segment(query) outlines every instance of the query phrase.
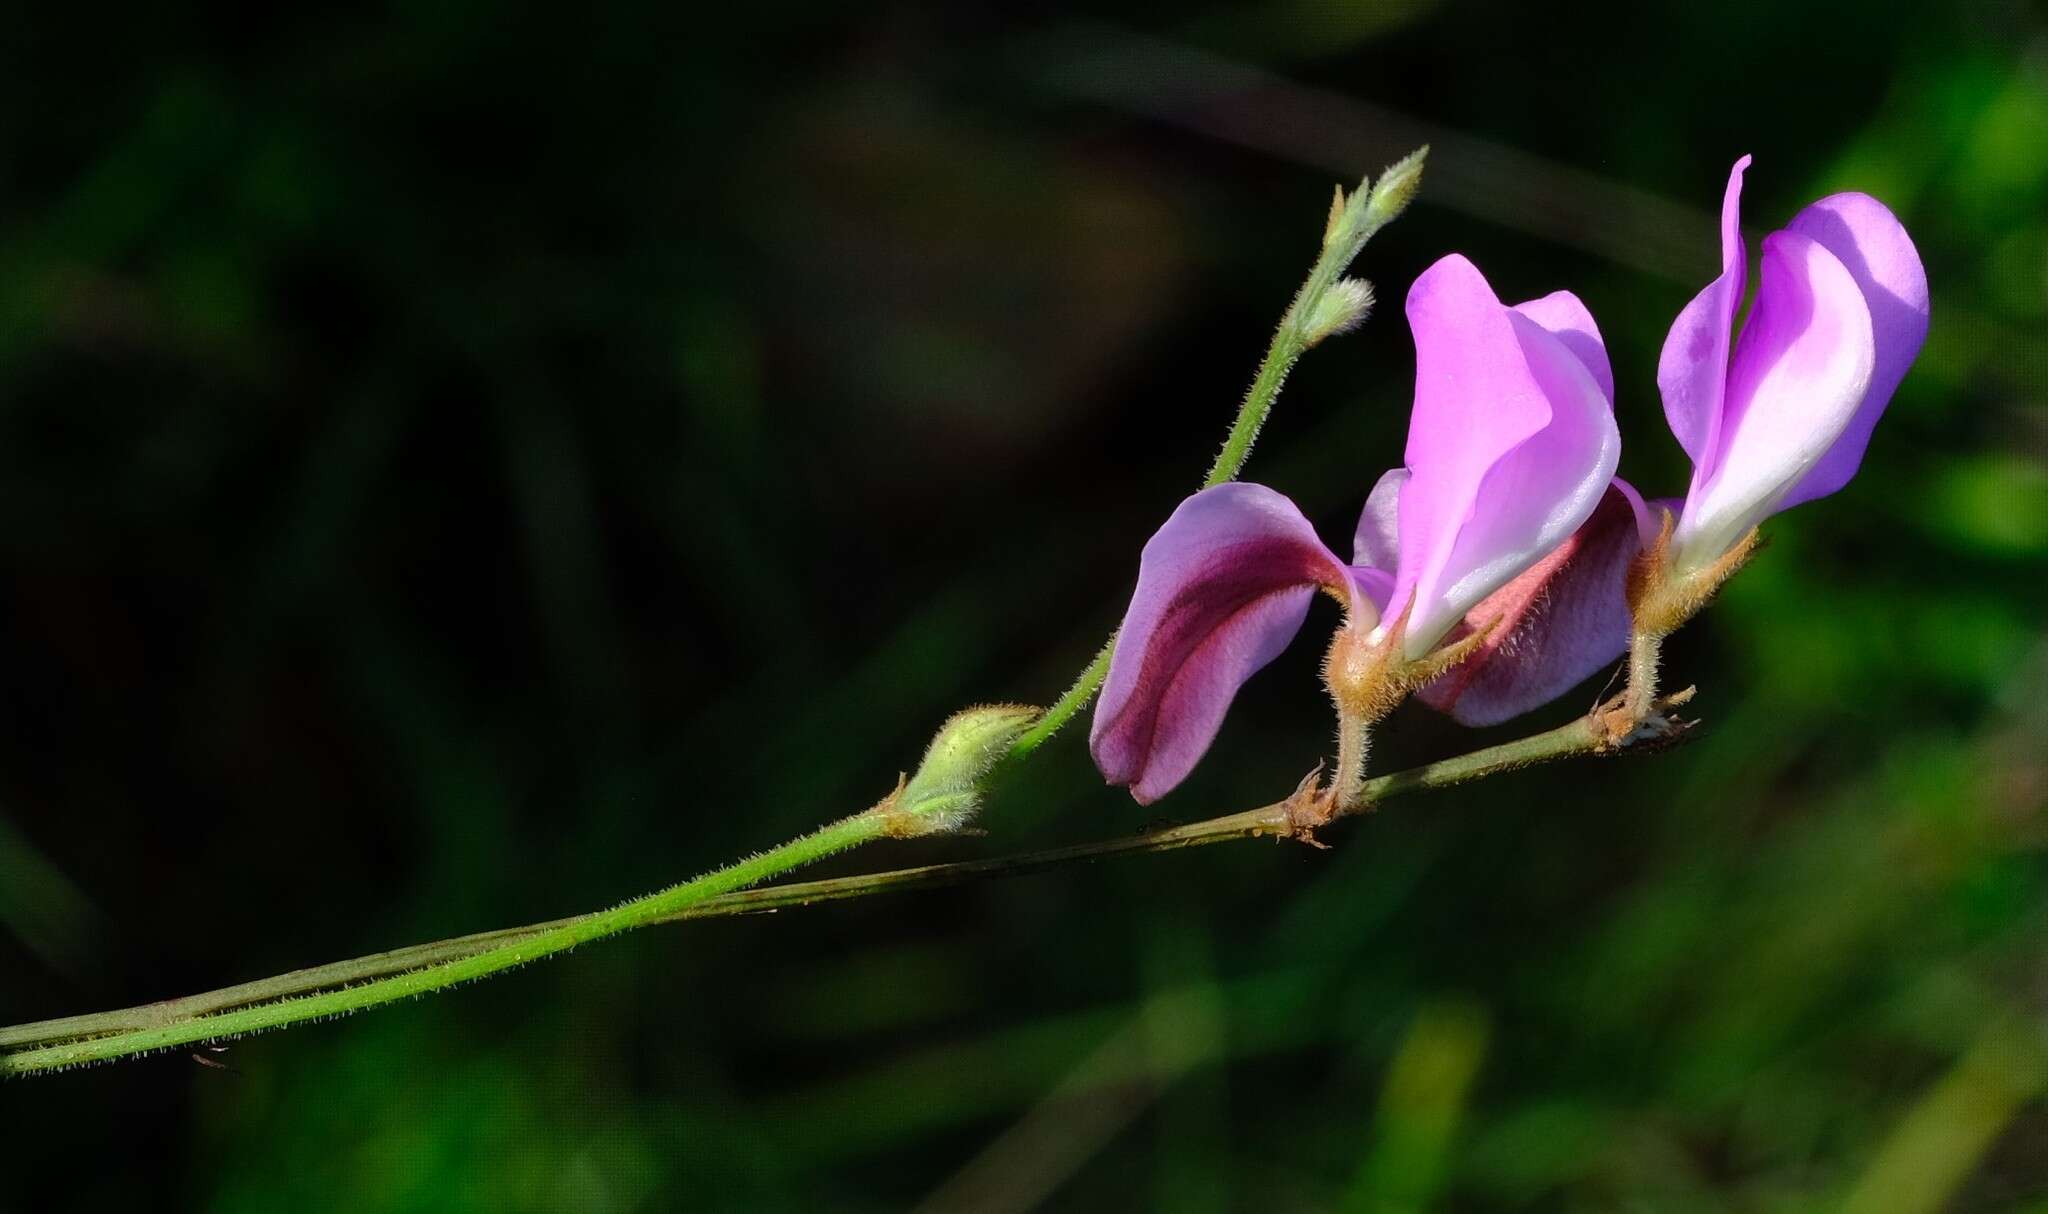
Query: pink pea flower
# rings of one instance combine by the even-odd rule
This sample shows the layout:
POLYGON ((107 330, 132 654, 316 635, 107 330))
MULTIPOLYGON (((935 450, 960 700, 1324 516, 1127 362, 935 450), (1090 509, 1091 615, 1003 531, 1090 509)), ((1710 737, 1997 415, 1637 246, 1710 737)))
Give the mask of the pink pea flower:
MULTIPOLYGON (((1929 325, 1928 289, 1921 260, 1906 230, 1883 204, 1863 193, 1838 193, 1810 205, 1763 241, 1757 289, 1744 325, 1734 326, 1747 271, 1738 211, 1746 155, 1731 169, 1721 219, 1722 272, 1680 312, 1664 344, 1657 374, 1668 423, 1695 466, 1688 492, 1678 508, 1666 569, 1652 572, 1679 583, 1715 565, 1769 515, 1837 491, 1855 475, 1877 421, 1921 348, 1929 325)), ((1492 724, 1538 706, 1627 652, 1632 625, 1624 588, 1630 563, 1656 539, 1658 527, 1633 490, 1617 480, 1612 507, 1596 513, 1572 543, 1541 566, 1548 574, 1509 585, 1467 615, 1466 627, 1495 626, 1481 651, 1421 693, 1424 699, 1469 724, 1492 724), (1629 514, 1640 522, 1631 543, 1629 514)))
POLYGON ((1510 308, 1502 305, 1472 263, 1454 254, 1435 263, 1412 286, 1406 306, 1417 349, 1416 393, 1403 466, 1385 474, 1371 493, 1354 542, 1357 562, 1396 570, 1384 629, 1400 628, 1403 654, 1416 660, 1435 648, 1471 608, 1557 546, 1591 514, 1614 474, 1621 446, 1612 411, 1613 376, 1598 328, 1582 302, 1563 290, 1510 308))
POLYGON ((1404 467, 1387 474, 1371 494, 1356 537, 1356 561, 1347 564, 1326 548, 1294 503, 1272 489, 1244 483, 1215 486, 1186 499, 1148 543, 1091 730, 1091 751, 1104 776, 1146 804, 1176 787, 1208 749, 1238 688, 1291 642, 1319 589, 1344 605, 1347 629, 1362 630, 1370 644, 1395 647, 1403 663, 1426 657, 1475 605, 1566 539, 1594 510, 1612 477, 1619 455, 1606 356, 1591 317, 1573 296, 1559 293, 1512 308, 1503 306, 1472 263, 1455 254, 1436 263, 1411 287, 1406 306, 1417 349, 1417 385, 1404 467))
POLYGON ((1275 490, 1253 483, 1229 483, 1203 490, 1185 500, 1142 550, 1137 588, 1125 616, 1091 729, 1090 750, 1108 783, 1128 786, 1137 800, 1148 804, 1178 785, 1206 752, 1241 684, 1284 651, 1306 619, 1310 601, 1319 589, 1337 599, 1352 617, 1373 621, 1393 584, 1390 575, 1378 569, 1347 566, 1324 546, 1296 505, 1275 490))
POLYGON ((1862 193, 1839 193, 1812 204, 1763 241, 1756 298, 1738 335, 1731 328, 1745 288, 1745 252, 1739 225, 1739 200, 1746 155, 1732 168, 1722 210, 1722 273, 1682 310, 1666 340, 1657 373, 1668 422, 1694 464, 1694 474, 1674 535, 1674 565, 1681 573, 1711 563, 1772 513, 1840 490, 1856 472, 1878 419, 1922 346, 1929 323, 1928 285, 1918 253, 1904 229, 1884 205, 1862 193))

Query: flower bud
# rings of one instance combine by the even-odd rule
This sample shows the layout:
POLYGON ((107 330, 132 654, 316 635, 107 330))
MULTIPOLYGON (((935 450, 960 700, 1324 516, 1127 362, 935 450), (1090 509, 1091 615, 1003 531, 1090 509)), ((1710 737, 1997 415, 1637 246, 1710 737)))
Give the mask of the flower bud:
POLYGON ((1367 206, 1368 221, 1374 229, 1393 220, 1405 210, 1419 189, 1429 147, 1425 145, 1388 168, 1373 187, 1367 206))
POLYGON ((950 717, 935 734, 915 774, 902 783, 879 807, 892 817, 892 834, 907 836, 949 832, 961 828, 979 807, 980 782, 1039 716, 1037 708, 1019 705, 984 705, 963 710, 950 717))
POLYGON ((1345 278, 1337 281, 1317 300, 1304 325, 1306 346, 1313 347, 1329 336, 1347 332, 1363 323, 1369 314, 1374 301, 1371 284, 1363 279, 1345 278))

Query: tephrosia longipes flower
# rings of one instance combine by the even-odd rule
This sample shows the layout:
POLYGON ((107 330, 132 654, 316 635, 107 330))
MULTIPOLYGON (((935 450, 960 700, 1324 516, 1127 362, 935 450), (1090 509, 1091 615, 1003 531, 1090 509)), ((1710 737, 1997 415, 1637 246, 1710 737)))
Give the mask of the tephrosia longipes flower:
POLYGON ((1738 215, 1745 156, 1731 170, 1721 214, 1722 272, 1681 311, 1665 341, 1657 373, 1667 419, 1695 469, 1675 519, 1661 509, 1645 514, 1639 555, 1628 541, 1623 503, 1635 495, 1617 482, 1615 506, 1595 517, 1545 579, 1505 590, 1467 619, 1471 626, 1511 616, 1504 635, 1424 695, 1472 724, 1501 720, 1535 706, 1632 648, 1630 693, 1609 724, 1619 734, 1640 724, 1653 705, 1657 643, 1702 606, 1753 550, 1757 526, 1771 514, 1837 491, 1854 476, 1878 419, 1924 342, 1929 314, 1926 275, 1910 237, 1885 205, 1862 193, 1841 193, 1816 201, 1763 241, 1757 287, 1746 321, 1737 332, 1735 317, 1745 289, 1746 262, 1738 215), (1514 615, 1531 598, 1549 599, 1551 609, 1514 615), (1581 605, 1574 615, 1554 608, 1565 599, 1581 605))
POLYGON ((1805 208, 1787 227, 1764 238, 1756 298, 1738 335, 1732 325, 1745 288, 1745 251, 1738 223, 1744 156, 1731 171, 1721 215, 1722 273, 1680 313, 1665 343, 1657 374, 1668 422, 1694 464, 1694 475, 1671 542, 1670 565, 1680 574, 1708 568, 1733 549, 1770 513, 1835 492, 1854 476, 1877 420, 1921 347, 1928 327, 1927 284, 1911 239, 1888 209, 1865 194, 1837 194, 1805 208))
POLYGON ((1390 575, 1375 569, 1349 567, 1325 547, 1294 503, 1273 489, 1250 483, 1230 483, 1206 489, 1185 500, 1142 550, 1137 588, 1120 629, 1113 658, 1096 710, 1089 743, 1096 763, 1109 783, 1128 786, 1138 801, 1148 803, 1176 787, 1205 753, 1243 681, 1277 657, 1301 628, 1316 590, 1328 593, 1369 629, 1392 584, 1390 575))
POLYGON ((1478 643, 1475 635, 1444 648, 1440 642, 1477 603, 1564 541, 1592 513, 1613 474, 1620 449, 1611 411, 1611 377, 1597 330, 1581 303, 1564 292, 1512 308, 1503 306, 1472 263, 1453 255, 1432 266, 1411 288, 1406 306, 1417 347, 1417 386, 1404 467, 1385 475, 1370 497, 1358 530, 1356 563, 1344 563, 1325 547, 1296 507, 1272 489, 1244 484, 1215 487, 1186 500, 1148 544, 1094 722, 1090 746, 1105 777, 1150 802, 1182 780, 1210 744, 1237 689, 1293 639, 1318 588, 1339 600, 1347 615, 1330 648, 1324 674, 1341 719, 1336 773, 1311 804, 1317 818, 1353 805, 1362 785, 1367 731, 1409 691, 1478 643))

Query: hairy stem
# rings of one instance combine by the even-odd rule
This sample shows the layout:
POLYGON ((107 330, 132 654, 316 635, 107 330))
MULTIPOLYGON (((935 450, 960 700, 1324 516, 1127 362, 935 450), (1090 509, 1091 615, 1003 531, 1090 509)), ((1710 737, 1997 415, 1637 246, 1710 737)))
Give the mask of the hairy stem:
MULTIPOLYGON (((1318 340, 1310 325, 1324 301, 1374 234, 1399 215, 1416 189, 1427 147, 1394 165, 1383 178, 1381 191, 1370 190, 1366 181, 1332 217, 1319 257, 1282 317, 1225 440, 1201 487, 1210 488, 1237 479, 1294 363, 1318 340)), ((1012 748, 1011 759, 1021 759, 1040 746, 1088 704, 1106 677, 1116 641, 1114 634, 1071 687, 1012 748)))
POLYGON ((1106 677, 1116 642, 1116 635, 1112 635, 1074 683, 1013 745, 1008 757, 1012 762, 1026 757, 1054 735, 1069 720, 1085 708, 1106 677))
POLYGON ((293 997, 264 996, 268 1001, 217 1013, 0 1054, 0 1076, 25 1075, 142 1054, 171 1047, 243 1035, 365 1009, 444 990, 672 916, 706 900, 764 880, 893 832, 894 821, 878 808, 858 814, 714 872, 612 908, 504 939, 435 965, 363 981, 347 973, 332 987, 293 997))
MULTIPOLYGON (((687 916, 709 900, 890 832, 884 818, 872 810, 727 868, 607 911, 529 928, 484 934, 302 971, 142 1008, 0 1029, 0 1048, 25 1047, 0 1056, 0 1076, 40 1072, 270 1029, 437 991, 653 922, 687 916)), ((1314 327, 1320 306, 1374 233, 1401 213, 1419 182, 1425 148, 1390 168, 1375 191, 1362 186, 1330 216, 1320 256, 1285 312, 1204 485, 1205 489, 1237 478, 1292 366, 1321 336, 1362 318, 1362 309, 1334 330, 1314 327)), ((1009 751, 1012 761, 1029 755, 1084 709, 1105 679, 1115 644, 1114 635, 1070 688, 1009 751)), ((1202 842, 1239 835, 1195 836, 1202 842)))
POLYGON ((1659 665, 1663 633, 1638 630, 1632 633, 1630 643, 1628 685, 1625 695, 1624 706, 1631 726, 1639 725, 1651 716, 1657 697, 1659 665))
POLYGON ((1335 804, 1339 813, 1353 812, 1367 804, 1367 786, 1366 773, 1370 751, 1371 733, 1375 723, 1362 716, 1340 712, 1338 719, 1338 747, 1330 787, 1335 795, 1335 804))
MULTIPOLYGON (((221 1040, 435 992, 588 942, 648 924, 769 912, 855 898, 1017 876, 1116 856, 1167 851, 1236 839, 1290 836, 1294 828, 1283 802, 1183 825, 1115 839, 980 861, 936 865, 742 891, 742 887, 885 833, 888 828, 872 813, 854 817, 753 859, 607 912, 461 937, 304 970, 163 1003, 0 1029, 0 1045, 16 1049, 0 1056, 0 1075, 25 1075, 129 1057, 175 1046, 221 1040)), ((1610 749, 1606 731, 1590 718, 1581 718, 1544 733, 1363 782, 1357 804, 1377 804, 1407 793, 1444 788, 1536 764, 1610 749)))
MULTIPOLYGON (((1334 213, 1319 257, 1284 314, 1223 445, 1202 485, 1206 489, 1237 478, 1292 367, 1314 342, 1310 323, 1329 293, 1376 232, 1399 213, 1407 199, 1392 200, 1362 184, 1340 211, 1334 213)), ((1422 153, 1418 153, 1388 172, 1405 176, 1399 188, 1412 195, 1422 153)))

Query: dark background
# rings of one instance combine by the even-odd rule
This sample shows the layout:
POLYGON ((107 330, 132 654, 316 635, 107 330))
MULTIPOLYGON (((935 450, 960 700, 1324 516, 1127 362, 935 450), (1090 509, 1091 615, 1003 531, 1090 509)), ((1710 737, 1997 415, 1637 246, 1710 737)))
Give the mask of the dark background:
MULTIPOLYGON (((1758 234, 1835 188, 1883 197, 1914 232, 1934 287, 1934 331, 1849 489, 1770 524, 1771 548, 1670 649, 1670 678, 1699 684, 1700 739, 1671 755, 1537 770, 1389 808, 1333 835, 1334 851, 1249 843, 775 916, 656 929, 444 997, 236 1044, 226 1074, 177 1055, 0 1087, 6 1208, 279 1210, 1024 1209, 2048 1210, 2048 768, 2048 19, 2023 4, 1263 4, 1176 13, 770 3, 733 6, 416 4, 373 11, 24 5, 0 49, 0 1022, 123 1006, 397 945, 586 910, 668 883, 870 803, 959 704, 1056 697, 1121 613, 1142 541, 1198 479, 1318 238, 1331 186, 1432 141, 1422 201, 1365 253, 1382 313, 1299 368, 1247 472, 1297 498, 1336 542, 1402 441, 1413 361, 1398 301, 1422 266, 1462 249, 1510 300, 1572 287, 1600 318, 1619 379, 1625 475, 1655 494, 1684 486, 1653 384, 1664 328, 1716 266, 1711 217, 1732 159, 1753 152, 1746 219, 1758 234)), ((999 854, 1244 808, 1284 793, 1328 745, 1309 636, 1250 686, 1197 776, 1151 810, 1099 785, 1077 725, 1003 785, 975 838, 877 845, 822 872, 999 854)), ((1521 722, 1476 737, 1411 706, 1383 732, 1381 771, 1563 721, 1595 700, 1599 680, 1521 722)))

